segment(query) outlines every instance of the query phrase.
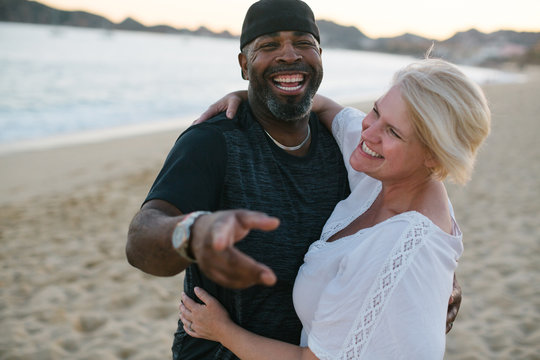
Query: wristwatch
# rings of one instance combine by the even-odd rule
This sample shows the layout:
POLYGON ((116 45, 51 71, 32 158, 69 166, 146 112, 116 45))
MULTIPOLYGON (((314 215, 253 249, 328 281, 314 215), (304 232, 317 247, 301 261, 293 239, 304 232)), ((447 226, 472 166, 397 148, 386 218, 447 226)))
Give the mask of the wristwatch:
POLYGON ((192 254, 190 250, 190 246, 191 228, 195 221, 198 217, 209 213, 211 212, 205 211, 197 211, 188 214, 177 224, 173 232, 172 239, 172 245, 179 255, 184 258, 192 262, 196 262, 196 260, 192 254))

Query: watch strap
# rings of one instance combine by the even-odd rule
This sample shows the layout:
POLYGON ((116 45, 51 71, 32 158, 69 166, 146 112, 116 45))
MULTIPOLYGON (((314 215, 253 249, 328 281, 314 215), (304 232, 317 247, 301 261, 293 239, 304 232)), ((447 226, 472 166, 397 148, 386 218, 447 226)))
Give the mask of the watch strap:
POLYGON ((190 247, 191 229, 193 225, 197 218, 211 212, 205 211, 196 211, 186 215, 177 225, 173 233, 172 239, 172 243, 174 248, 180 256, 192 262, 196 262, 196 260, 190 253, 190 247))

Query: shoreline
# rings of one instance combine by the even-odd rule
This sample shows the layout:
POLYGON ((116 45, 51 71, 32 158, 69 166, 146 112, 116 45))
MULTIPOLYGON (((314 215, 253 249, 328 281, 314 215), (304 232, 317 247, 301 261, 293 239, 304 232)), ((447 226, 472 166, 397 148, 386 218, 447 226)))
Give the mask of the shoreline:
MULTIPOLYGON (((183 115, 170 119, 165 119, 151 123, 140 123, 99 129, 83 130, 67 133, 54 134, 49 136, 27 139, 0 142, 0 157, 10 154, 31 151, 38 151, 61 147, 100 142, 124 138, 134 136, 157 133, 172 130, 178 130, 182 131, 189 127, 198 115, 183 115)), ((472 67, 464 65, 459 65, 464 72, 471 71, 470 76, 474 79, 474 73, 479 70, 485 72, 500 72, 499 77, 494 79, 486 75, 482 82, 477 82, 482 86, 494 86, 518 83, 526 83, 531 72, 518 69, 515 65, 511 64, 497 68, 479 67, 472 67)), ((339 102, 350 106, 369 103, 380 94, 370 95, 364 94, 361 98, 357 95, 348 96, 346 101, 340 100, 339 102)))
MULTIPOLYGON (((166 278, 149 276, 131 267, 125 259, 125 242, 128 225, 140 206, 171 147, 182 130, 181 126, 154 132, 65 146, 14 152, 0 155, 0 241, 2 245, 0 281, 0 358, 21 360, 32 359, 106 359, 155 360, 168 358, 177 321, 182 275, 166 278)), ((477 359, 536 359, 540 351, 540 224, 540 149, 537 138, 540 127, 537 117, 540 112, 540 67, 527 69, 528 83, 494 84, 483 85, 494 116, 491 135, 480 152, 472 181, 464 187, 447 186, 464 238, 465 250, 457 271, 457 278, 463 290, 463 303, 453 329, 447 337, 446 360, 477 359)), ((370 110, 371 102, 356 102, 355 106, 364 111, 370 110)))
POLYGON ((115 127, 76 132, 49 136, 42 138, 23 140, 4 143, 0 143, 0 156, 29 151, 38 151, 70 146, 75 146, 85 144, 97 143, 107 141, 113 141, 129 137, 153 134, 163 132, 174 130, 182 131, 188 127, 195 119, 195 117, 182 117, 174 119, 160 121, 158 122, 137 124, 115 127))

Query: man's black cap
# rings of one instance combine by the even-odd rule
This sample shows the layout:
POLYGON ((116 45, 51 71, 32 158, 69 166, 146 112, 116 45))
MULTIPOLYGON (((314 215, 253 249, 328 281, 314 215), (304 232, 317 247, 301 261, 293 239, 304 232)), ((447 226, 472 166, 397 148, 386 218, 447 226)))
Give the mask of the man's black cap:
POLYGON ((310 33, 320 42, 319 30, 316 24, 313 12, 305 2, 298 0, 261 0, 251 5, 248 10, 244 20, 240 41, 240 49, 258 37, 266 34, 283 31, 298 31, 310 33))

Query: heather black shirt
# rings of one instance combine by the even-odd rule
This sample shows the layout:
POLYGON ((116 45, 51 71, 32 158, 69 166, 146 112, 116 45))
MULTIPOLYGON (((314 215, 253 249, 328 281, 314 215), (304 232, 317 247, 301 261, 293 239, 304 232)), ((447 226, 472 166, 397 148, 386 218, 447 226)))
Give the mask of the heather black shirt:
MULTIPOLYGON (((216 210, 241 208, 262 211, 281 220, 280 228, 271 232, 253 231, 237 245, 240 250, 272 268, 278 277, 277 285, 270 287, 255 286, 244 290, 230 290, 217 285, 205 277, 194 264, 187 268, 185 276, 184 291, 194 299, 193 286, 202 287, 219 300, 225 307, 234 321, 241 326, 258 334, 299 345, 301 326, 293 307, 292 290, 296 275, 310 244, 319 238, 323 226, 337 202, 345 198, 350 192, 341 154, 331 134, 318 121, 315 114, 311 114, 310 123, 312 138, 309 153, 303 157, 295 157, 280 149, 267 137, 259 123, 255 121, 248 105, 242 104, 235 119, 230 120, 221 114, 202 124, 191 127, 180 136, 170 153, 146 200, 161 199, 171 203, 184 213, 199 210, 216 210)), ((173 346, 173 359, 237 359, 234 355, 217 343, 193 338, 185 334, 180 321, 173 346)))

